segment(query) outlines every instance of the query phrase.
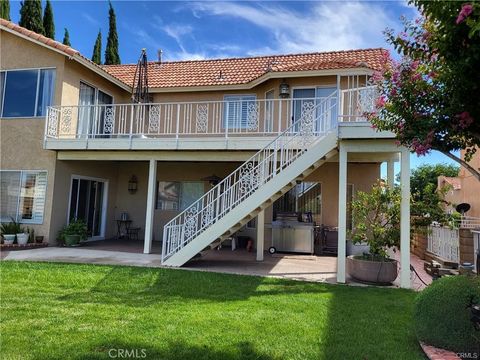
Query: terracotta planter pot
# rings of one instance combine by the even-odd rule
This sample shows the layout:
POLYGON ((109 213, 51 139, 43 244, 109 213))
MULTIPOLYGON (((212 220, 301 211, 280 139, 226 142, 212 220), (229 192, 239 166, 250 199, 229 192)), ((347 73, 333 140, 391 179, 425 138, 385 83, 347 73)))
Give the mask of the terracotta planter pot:
POLYGON ((398 264, 396 260, 391 259, 387 259, 387 261, 375 261, 367 260, 354 256, 348 256, 346 264, 348 274, 353 278, 361 282, 387 285, 392 283, 398 277, 398 264))

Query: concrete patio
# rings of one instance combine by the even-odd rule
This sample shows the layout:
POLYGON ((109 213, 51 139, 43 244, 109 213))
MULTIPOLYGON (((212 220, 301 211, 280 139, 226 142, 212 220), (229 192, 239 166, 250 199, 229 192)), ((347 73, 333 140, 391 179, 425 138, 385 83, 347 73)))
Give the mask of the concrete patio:
MULTIPOLYGON (((257 276, 265 276, 307 281, 336 283, 337 258, 329 256, 318 256, 287 254, 265 254, 263 262, 255 261, 255 253, 240 249, 233 251, 229 248, 224 248, 220 250, 212 250, 202 257, 189 262, 181 269, 195 271, 204 271, 257 276)), ((153 254, 143 254, 143 245, 142 241, 106 240, 87 243, 83 246, 74 248, 54 247, 5 252, 1 254, 2 260, 33 261, 61 262, 152 267, 161 267, 160 255, 161 251, 160 243, 154 243, 153 254)), ((427 284, 431 282, 431 278, 423 269, 423 261, 411 254, 411 262, 421 277, 427 284)), ((411 285, 414 290, 419 290, 425 287, 418 277, 412 273, 411 285)), ((362 285, 348 278, 347 283, 354 285, 362 285)), ((398 277, 393 286, 400 286, 398 277)))

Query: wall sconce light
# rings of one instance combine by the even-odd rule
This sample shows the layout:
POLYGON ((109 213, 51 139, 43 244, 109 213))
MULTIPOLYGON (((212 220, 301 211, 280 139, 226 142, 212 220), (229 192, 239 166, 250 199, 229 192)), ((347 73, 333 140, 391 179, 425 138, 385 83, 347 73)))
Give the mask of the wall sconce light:
POLYGON ((288 83, 287 84, 285 80, 284 79, 280 85, 279 90, 279 94, 281 98, 288 98, 290 95, 290 87, 288 83))
POLYGON ((137 188, 138 182, 137 177, 134 175, 132 175, 132 176, 128 182, 128 191, 130 194, 134 194, 137 192, 137 188))
POLYGON ((219 177, 215 175, 210 175, 212 176, 205 177, 200 180, 204 181, 208 181, 211 186, 216 186, 222 179, 219 177))

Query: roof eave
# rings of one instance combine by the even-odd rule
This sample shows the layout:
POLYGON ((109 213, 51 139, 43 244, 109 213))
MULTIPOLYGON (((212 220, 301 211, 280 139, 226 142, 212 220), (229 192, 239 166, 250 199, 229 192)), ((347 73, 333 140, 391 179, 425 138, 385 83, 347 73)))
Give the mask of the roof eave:
POLYGON ((79 63, 84 66, 101 76, 105 78, 121 88, 129 92, 133 91, 132 90, 131 86, 128 85, 107 72, 100 67, 92 63, 87 60, 82 56, 79 54, 75 54, 72 58, 79 63))

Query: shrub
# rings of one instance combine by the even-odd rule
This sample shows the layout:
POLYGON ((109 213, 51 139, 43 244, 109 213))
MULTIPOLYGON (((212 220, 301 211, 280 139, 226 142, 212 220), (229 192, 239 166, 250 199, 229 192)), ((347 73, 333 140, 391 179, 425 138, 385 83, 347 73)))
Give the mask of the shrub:
POLYGON ((430 345, 459 353, 480 351, 480 332, 475 330, 471 318, 471 305, 480 303, 480 277, 454 276, 456 277, 444 277, 435 281, 418 295, 415 302, 414 315, 415 328, 418 339, 430 345))

